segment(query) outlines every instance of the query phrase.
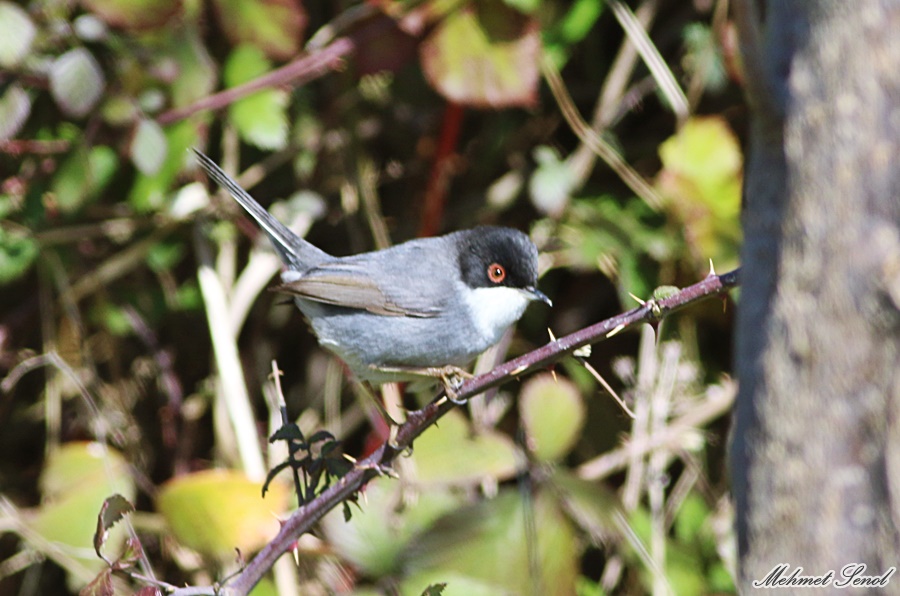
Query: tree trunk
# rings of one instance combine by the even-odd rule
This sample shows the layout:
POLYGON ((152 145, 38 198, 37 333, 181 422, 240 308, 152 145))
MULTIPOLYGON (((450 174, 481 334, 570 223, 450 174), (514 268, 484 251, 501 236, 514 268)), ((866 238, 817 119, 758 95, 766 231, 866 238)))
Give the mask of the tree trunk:
MULTIPOLYGON (((832 586, 839 585, 841 570, 850 564, 866 563, 865 575, 881 575, 900 562, 900 357, 900 20, 900 2, 885 0, 774 0, 767 3, 761 23, 752 0, 738 0, 735 12, 740 26, 754 119, 745 179, 743 220, 745 239, 736 353, 740 390, 736 407, 731 461, 740 556, 740 588, 749 593, 753 580, 763 580, 778 564, 787 564, 784 579, 801 566, 800 575, 824 575, 833 570, 832 586)), ((889 588, 900 594, 900 574, 889 588)))

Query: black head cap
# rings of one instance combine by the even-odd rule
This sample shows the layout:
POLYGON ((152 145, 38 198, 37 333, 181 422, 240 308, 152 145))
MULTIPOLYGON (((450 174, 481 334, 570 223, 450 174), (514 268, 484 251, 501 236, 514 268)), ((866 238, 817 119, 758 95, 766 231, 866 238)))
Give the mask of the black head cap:
POLYGON ((536 289, 538 256, 537 248, 524 233, 510 228, 489 226, 481 226, 459 233, 459 262, 462 280, 471 288, 482 288, 504 286, 526 290, 533 294, 534 298, 548 301, 546 297, 536 289))

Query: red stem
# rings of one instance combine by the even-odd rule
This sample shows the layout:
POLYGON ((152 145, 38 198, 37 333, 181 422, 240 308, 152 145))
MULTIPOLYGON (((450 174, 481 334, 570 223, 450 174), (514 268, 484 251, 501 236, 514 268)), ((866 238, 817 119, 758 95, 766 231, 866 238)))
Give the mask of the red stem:
POLYGON ((425 194, 419 236, 423 237, 434 236, 440 232, 450 178, 453 173, 456 152, 464 111, 461 105, 450 101, 445 109, 442 121, 442 125, 432 167, 425 194))

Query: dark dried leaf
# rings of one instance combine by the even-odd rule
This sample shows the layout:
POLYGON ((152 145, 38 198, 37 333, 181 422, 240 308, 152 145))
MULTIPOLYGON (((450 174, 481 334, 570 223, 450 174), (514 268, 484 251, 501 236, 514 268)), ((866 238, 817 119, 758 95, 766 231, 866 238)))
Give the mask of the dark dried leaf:
POLYGON ((279 428, 270 436, 269 441, 271 443, 281 440, 286 441, 299 441, 305 443, 305 438, 299 426, 295 424, 288 424, 279 428))
POLYGON ((100 551, 108 536, 109 530, 126 514, 134 511, 134 507, 126 498, 119 494, 115 494, 105 499, 98 516, 97 526, 93 540, 95 551, 99 557, 104 558, 100 551))
POLYGON ((111 570, 107 568, 101 571, 91 582, 79 591, 79 596, 114 596, 114 592, 112 583, 111 570))
POLYGON ((328 440, 332 441, 336 440, 333 434, 325 430, 319 430, 310 437, 309 442, 311 444, 328 440))

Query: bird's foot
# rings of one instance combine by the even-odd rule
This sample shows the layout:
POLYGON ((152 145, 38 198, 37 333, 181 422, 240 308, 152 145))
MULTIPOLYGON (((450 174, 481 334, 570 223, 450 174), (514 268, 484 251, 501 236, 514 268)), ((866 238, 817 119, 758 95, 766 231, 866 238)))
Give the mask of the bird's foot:
POLYGON ((474 378, 472 374, 458 366, 450 365, 439 367, 417 367, 395 366, 377 366, 373 365, 369 367, 380 372, 404 376, 434 378, 440 381, 445 391, 447 399, 458 406, 464 404, 466 400, 457 399, 458 391, 465 381, 474 378))

